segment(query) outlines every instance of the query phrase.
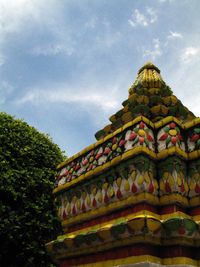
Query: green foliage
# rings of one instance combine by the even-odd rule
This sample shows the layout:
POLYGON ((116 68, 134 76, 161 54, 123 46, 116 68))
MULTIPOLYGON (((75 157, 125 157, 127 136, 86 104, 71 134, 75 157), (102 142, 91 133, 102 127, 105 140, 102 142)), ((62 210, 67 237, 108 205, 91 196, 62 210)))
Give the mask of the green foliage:
POLYGON ((60 230, 58 221, 53 210, 52 192, 56 165, 63 160, 63 156, 58 146, 54 144, 48 136, 37 132, 35 128, 31 127, 27 124, 4 113, 0 113, 0 266, 12 267, 41 266, 52 266, 49 256, 46 254, 44 244, 55 237, 60 230))

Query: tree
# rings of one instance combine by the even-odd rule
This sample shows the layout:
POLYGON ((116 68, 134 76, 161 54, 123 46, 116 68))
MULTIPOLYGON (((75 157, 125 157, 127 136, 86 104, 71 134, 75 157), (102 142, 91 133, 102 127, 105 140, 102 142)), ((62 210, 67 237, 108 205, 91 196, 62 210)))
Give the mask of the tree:
POLYGON ((46 242, 52 240, 58 234, 59 224, 56 216, 53 212, 52 192, 57 164, 63 160, 63 156, 58 146, 54 144, 48 136, 40 133, 34 128, 24 122, 4 113, 0 113, 0 266, 7 267, 51 266, 50 259, 45 250, 44 246, 46 242))

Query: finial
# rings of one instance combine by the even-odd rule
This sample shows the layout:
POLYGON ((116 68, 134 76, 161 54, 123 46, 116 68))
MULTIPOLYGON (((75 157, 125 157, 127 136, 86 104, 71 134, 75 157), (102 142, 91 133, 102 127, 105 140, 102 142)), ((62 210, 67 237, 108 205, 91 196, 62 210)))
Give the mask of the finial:
POLYGON ((160 71, 152 62, 148 61, 149 62, 146 62, 144 66, 139 69, 138 74, 139 74, 145 69, 153 69, 157 71, 159 74, 160 72, 160 71))

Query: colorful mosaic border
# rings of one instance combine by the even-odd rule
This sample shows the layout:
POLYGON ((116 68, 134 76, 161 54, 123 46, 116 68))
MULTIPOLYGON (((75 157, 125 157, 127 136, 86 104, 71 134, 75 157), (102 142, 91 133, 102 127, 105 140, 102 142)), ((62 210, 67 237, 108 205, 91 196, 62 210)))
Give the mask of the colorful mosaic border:
POLYGON ((153 159, 158 160, 165 158, 170 155, 175 154, 186 160, 190 160, 200 157, 200 118, 194 119, 193 121, 183 124, 174 117, 168 117, 156 123, 153 123, 143 116, 141 116, 128 123, 116 131, 105 138, 88 147, 59 166, 59 172, 56 178, 56 187, 54 190, 54 194, 64 190, 69 187, 84 180, 90 179, 92 177, 119 163, 120 162, 140 153, 144 153, 153 159))
POLYGON ((103 174, 95 177, 86 183, 77 185, 62 192, 56 196, 55 201, 59 218, 62 222, 63 228, 75 223, 79 223, 120 209, 134 204, 144 202, 153 204, 155 206, 164 206, 173 203, 178 203, 183 206, 187 207, 198 206, 200 197, 200 160, 192 161, 186 166, 185 161, 175 156, 172 156, 156 164, 154 161, 143 155, 139 155, 135 157, 119 164, 115 168, 111 168, 103 174))

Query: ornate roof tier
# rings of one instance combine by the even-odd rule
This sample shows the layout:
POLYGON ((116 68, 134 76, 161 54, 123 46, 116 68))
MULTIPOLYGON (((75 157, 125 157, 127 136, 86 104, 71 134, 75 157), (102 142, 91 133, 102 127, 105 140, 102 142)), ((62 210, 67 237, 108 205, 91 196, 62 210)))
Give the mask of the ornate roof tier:
POLYGON ((53 192, 58 215, 62 224, 64 234, 46 245, 47 249, 60 267, 68 267, 75 266, 79 267, 146 266, 200 266, 200 122, 200 118, 196 118, 172 93, 161 77, 159 69, 151 63, 147 63, 139 71, 136 80, 130 88, 128 99, 122 103, 124 108, 110 118, 112 123, 96 134, 98 141, 59 165, 55 184, 55 188, 53 192))
POLYGON ((150 62, 147 62, 139 71, 136 79, 132 86, 129 89, 129 98, 122 103, 123 108, 110 117, 111 124, 107 125, 101 130, 97 132, 95 136, 98 140, 104 137, 108 134, 114 131, 126 123, 132 120, 138 116, 144 116, 154 122, 158 121, 163 118, 167 116, 174 116, 180 120, 184 122, 189 120, 195 117, 194 114, 187 109, 176 96, 174 96, 170 88, 163 80, 160 74, 160 70, 150 62))

